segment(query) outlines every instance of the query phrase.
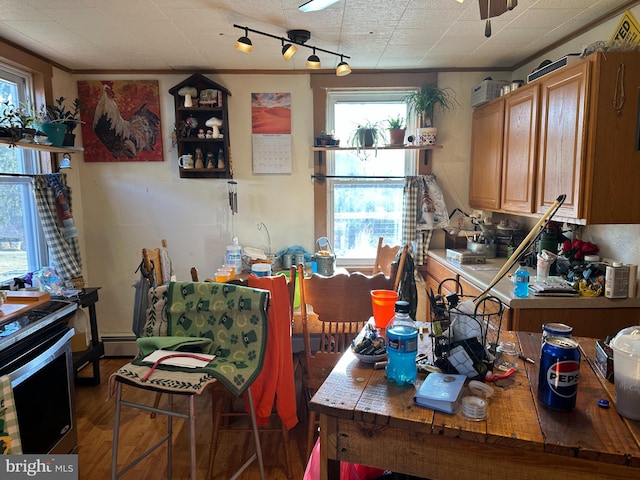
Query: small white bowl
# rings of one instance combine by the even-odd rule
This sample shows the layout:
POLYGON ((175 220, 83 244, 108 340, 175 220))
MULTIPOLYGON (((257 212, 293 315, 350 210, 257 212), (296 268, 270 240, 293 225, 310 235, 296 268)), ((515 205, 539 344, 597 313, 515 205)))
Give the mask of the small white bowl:
POLYGON ((361 354, 354 352, 353 353, 361 362, 369 364, 373 364, 377 362, 386 360, 387 358, 387 354, 386 352, 382 354, 376 355, 369 355, 361 354))

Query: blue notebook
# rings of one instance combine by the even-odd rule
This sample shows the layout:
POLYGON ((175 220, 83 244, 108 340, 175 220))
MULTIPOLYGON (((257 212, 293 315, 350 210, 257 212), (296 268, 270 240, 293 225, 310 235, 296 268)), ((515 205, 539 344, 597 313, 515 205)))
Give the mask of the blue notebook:
POLYGON ((446 413, 455 413, 461 396, 464 389, 464 383, 467 378, 465 375, 437 373, 430 373, 418 389, 414 398, 414 402, 418 405, 446 413))

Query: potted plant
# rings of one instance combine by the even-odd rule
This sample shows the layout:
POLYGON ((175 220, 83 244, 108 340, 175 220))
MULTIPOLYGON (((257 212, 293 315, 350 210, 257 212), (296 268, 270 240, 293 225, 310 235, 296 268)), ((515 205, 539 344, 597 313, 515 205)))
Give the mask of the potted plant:
POLYGON ((404 140, 406 129, 404 118, 399 115, 395 117, 390 117, 386 120, 389 128, 388 127, 389 132, 390 142, 391 145, 404 145, 404 140))
POLYGON ((327 132, 323 130, 320 135, 315 138, 315 146, 339 146, 339 140, 334 138, 333 132, 327 132))
POLYGON ((358 126, 353 130, 348 143, 352 146, 357 147, 357 149, 364 148, 377 147, 379 143, 384 142, 384 134, 378 122, 373 122, 367 121, 363 124, 358 126))
POLYGON ((64 137, 62 145, 67 146, 74 146, 75 142, 75 135, 73 132, 76 126, 80 123, 82 123, 80 119, 80 105, 78 97, 73 101, 72 108, 67 109, 64 103, 66 99, 63 96, 55 100, 55 105, 46 105, 46 115, 49 121, 53 123, 63 124, 65 126, 64 137))
POLYGON ((407 105, 410 112, 414 112, 418 117, 418 129, 417 136, 419 145, 432 145, 436 143, 437 137, 437 130, 432 126, 433 115, 436 107, 439 107, 441 111, 454 108, 457 103, 453 90, 447 87, 442 89, 435 84, 424 82, 420 89, 406 96, 404 100, 407 105))
POLYGON ((34 135, 36 130, 32 127, 34 119, 34 114, 28 103, 21 104, 17 107, 5 100, 0 108, 0 137, 9 138, 12 144, 22 139, 24 134, 34 135))

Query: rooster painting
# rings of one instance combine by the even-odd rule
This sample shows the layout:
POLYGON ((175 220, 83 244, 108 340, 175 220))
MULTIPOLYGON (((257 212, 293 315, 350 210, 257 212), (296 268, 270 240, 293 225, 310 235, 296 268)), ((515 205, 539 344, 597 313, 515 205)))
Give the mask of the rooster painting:
POLYGON ((163 157, 162 149, 157 81, 87 81, 78 83, 78 91, 82 109, 81 113, 82 119, 86 122, 83 126, 83 144, 85 148, 85 160, 93 161, 161 161, 163 157))

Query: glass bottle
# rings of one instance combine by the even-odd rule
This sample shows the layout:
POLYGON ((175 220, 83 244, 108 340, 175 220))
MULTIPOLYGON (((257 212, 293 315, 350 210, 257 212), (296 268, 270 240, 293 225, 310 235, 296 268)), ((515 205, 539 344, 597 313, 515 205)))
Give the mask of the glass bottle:
POLYGON ((515 296, 520 298, 524 298, 528 297, 529 293, 529 288, 530 274, 525 262, 520 262, 520 264, 514 275, 514 281, 515 285, 514 292, 515 296))
POLYGON ((410 308, 409 302, 403 301, 398 301, 395 305, 395 314, 390 321, 386 328, 386 348, 388 356, 388 360, 386 368, 386 376, 391 381, 395 381, 398 385, 413 384, 417 377, 417 369, 416 362, 418 338, 418 330, 414 320, 409 316, 410 308))

